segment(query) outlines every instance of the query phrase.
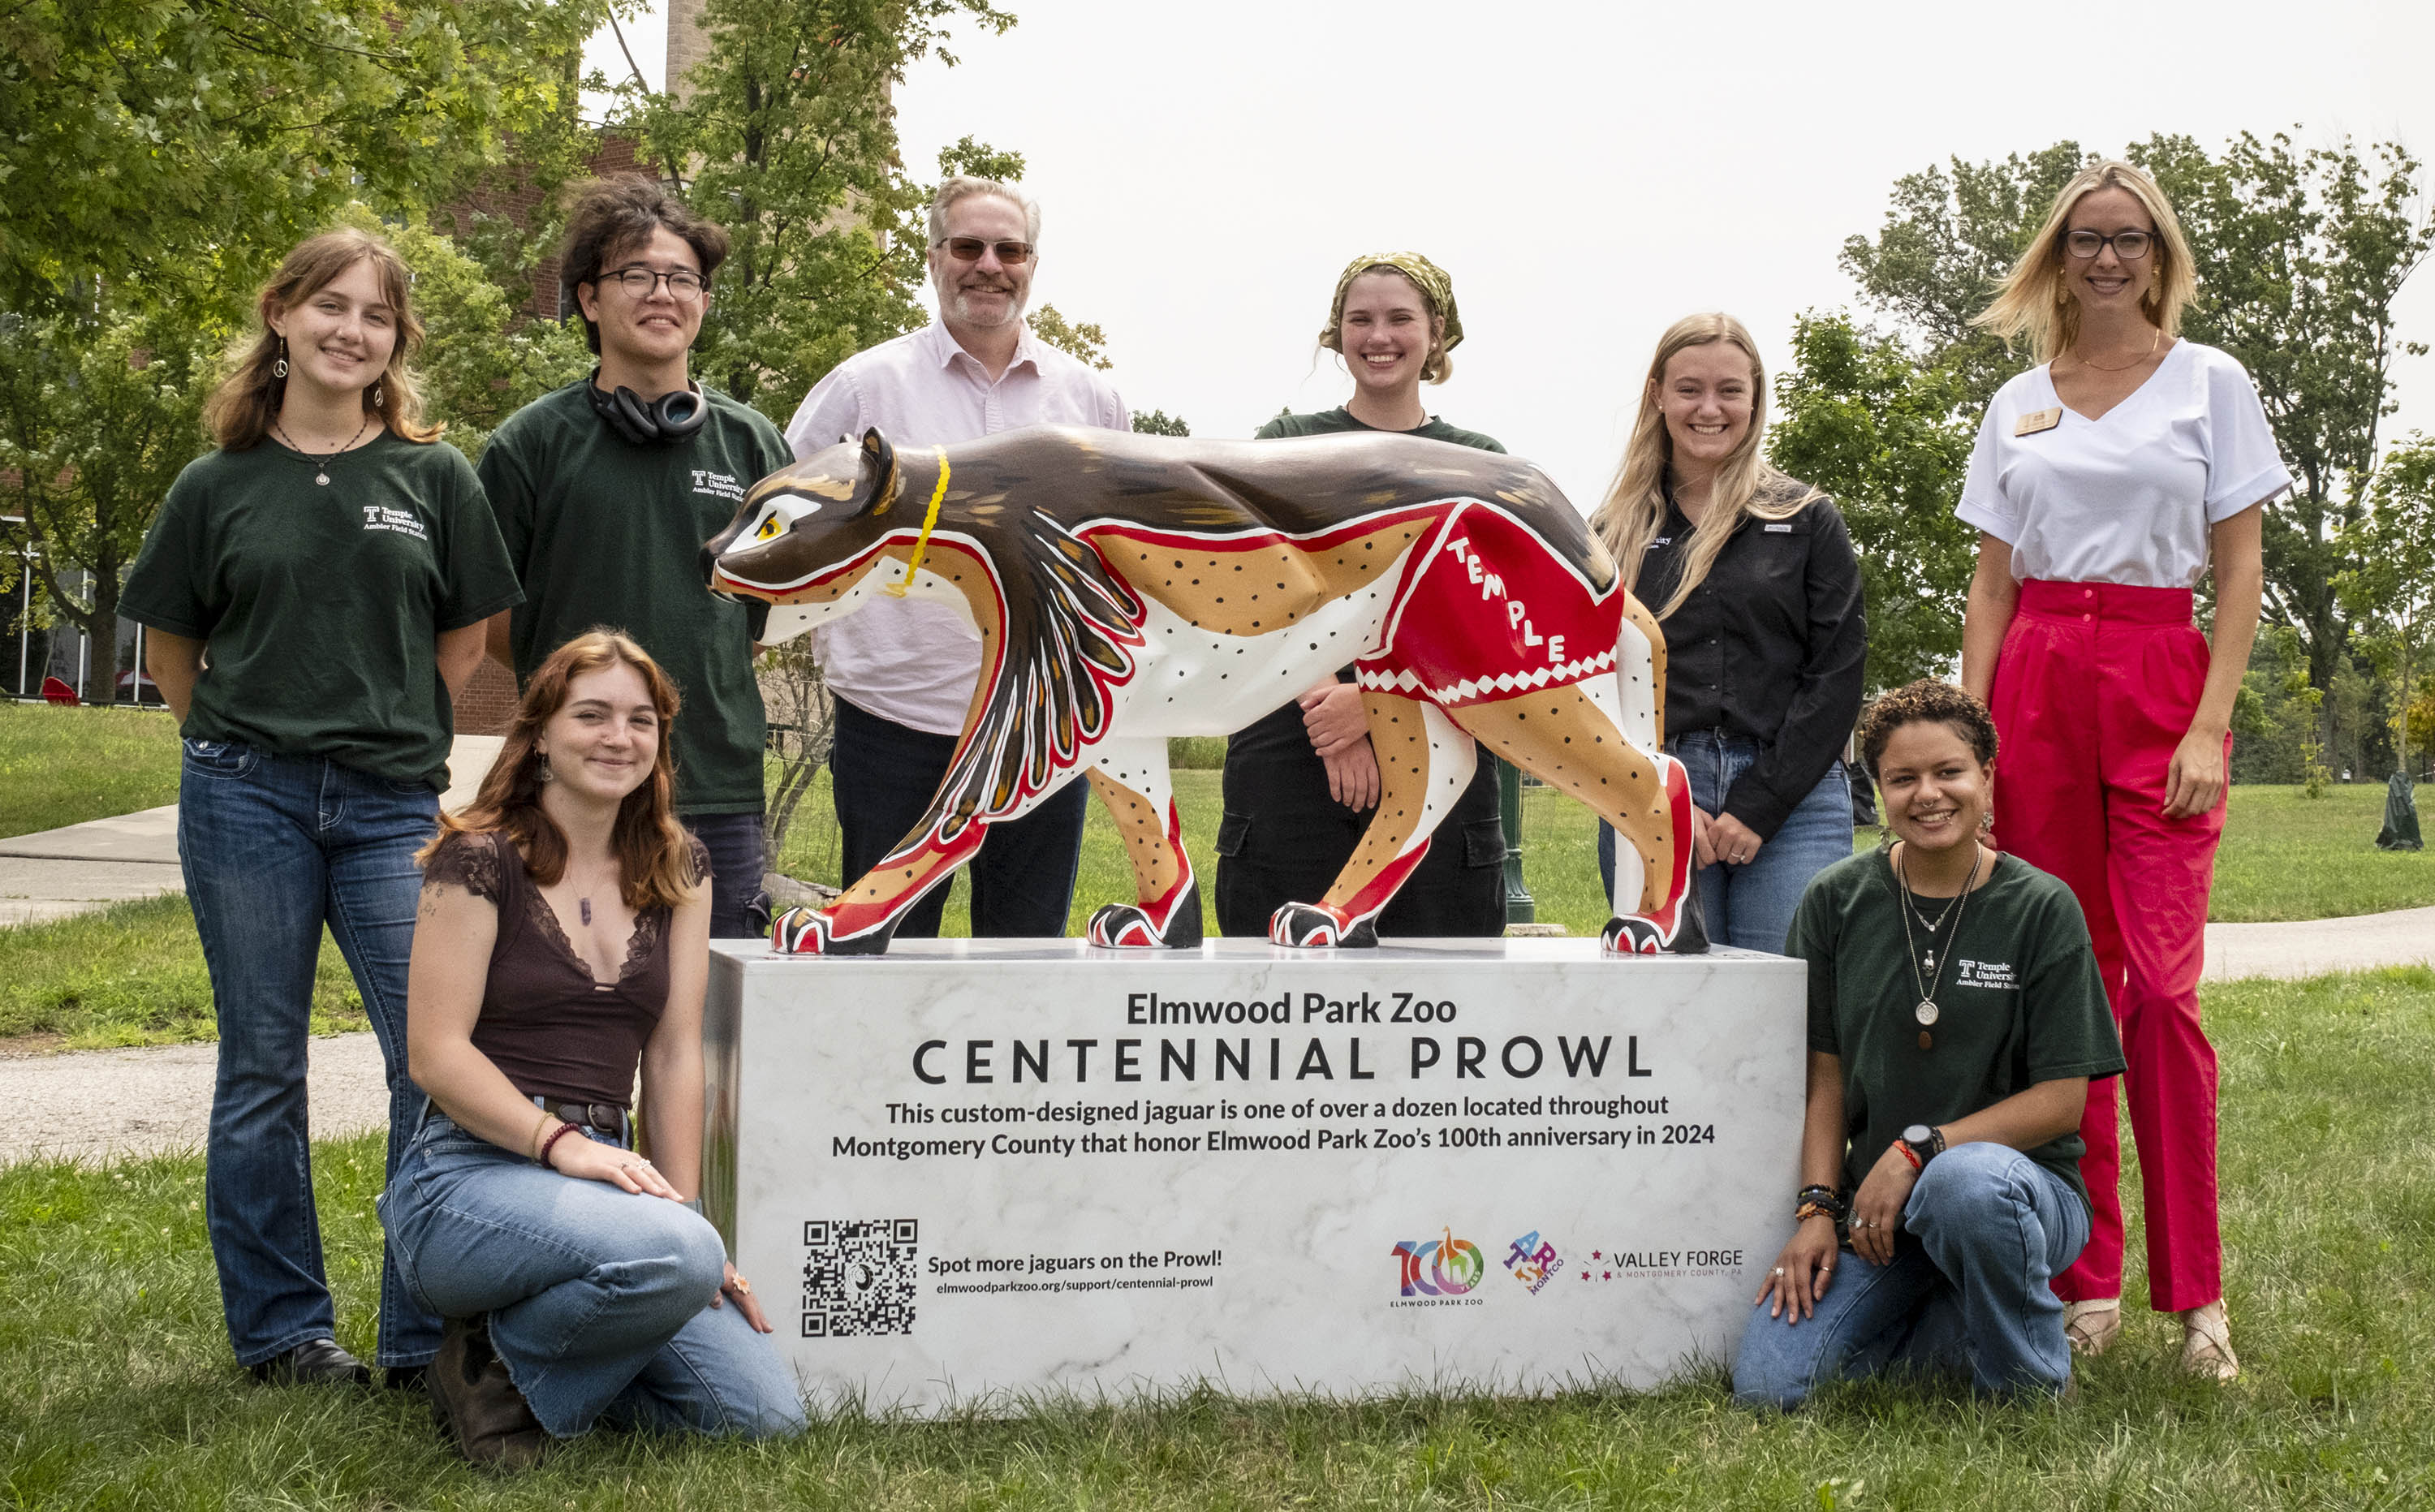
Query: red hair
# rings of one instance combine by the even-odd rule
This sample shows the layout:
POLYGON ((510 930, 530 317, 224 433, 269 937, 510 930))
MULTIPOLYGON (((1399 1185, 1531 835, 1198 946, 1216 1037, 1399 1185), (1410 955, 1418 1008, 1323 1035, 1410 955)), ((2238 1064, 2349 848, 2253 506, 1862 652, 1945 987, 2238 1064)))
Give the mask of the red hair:
POLYGON ((691 896, 699 881, 693 868, 692 840, 673 814, 670 731, 681 702, 676 687, 647 652, 620 630, 597 627, 561 646, 531 675, 511 727, 472 805, 458 815, 441 814, 440 833, 415 858, 422 866, 449 833, 504 833, 514 842, 536 884, 553 885, 563 873, 569 850, 564 833, 542 807, 538 744, 546 723, 564 707, 575 677, 622 664, 637 672, 659 716, 656 757, 648 781, 623 799, 613 832, 612 850, 619 864, 621 897, 632 910, 673 905, 691 896))

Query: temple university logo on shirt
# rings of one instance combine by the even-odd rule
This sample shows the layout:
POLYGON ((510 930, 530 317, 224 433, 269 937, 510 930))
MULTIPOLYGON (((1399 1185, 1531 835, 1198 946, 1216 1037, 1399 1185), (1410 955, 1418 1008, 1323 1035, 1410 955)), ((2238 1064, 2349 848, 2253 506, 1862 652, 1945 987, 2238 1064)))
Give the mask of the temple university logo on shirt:
POLYGON ((428 538, 423 524, 414 512, 379 506, 362 506, 365 521, 363 528, 367 531, 386 531, 407 535, 416 540, 427 541, 428 538))
POLYGON ((746 486, 743 481, 732 475, 715 470, 696 468, 691 470, 692 483, 695 492, 718 498, 733 504, 740 504, 746 495, 746 486))
POLYGON ((2009 963, 1993 963, 1963 958, 1958 962, 1956 985, 1995 989, 2009 989, 2017 987, 2014 967, 2009 963))

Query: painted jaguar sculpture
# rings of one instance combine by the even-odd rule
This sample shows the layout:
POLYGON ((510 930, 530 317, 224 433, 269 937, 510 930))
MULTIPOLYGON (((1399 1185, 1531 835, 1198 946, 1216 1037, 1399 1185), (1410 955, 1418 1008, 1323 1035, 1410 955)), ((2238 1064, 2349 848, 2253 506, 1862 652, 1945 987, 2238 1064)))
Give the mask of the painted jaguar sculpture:
POLYGON ((1374 919, 1416 866, 1475 769, 1474 740, 1585 803, 1622 834, 1608 949, 1621 954, 1706 949, 1691 891, 1692 810, 1684 768, 1659 749, 1666 657, 1662 636, 1574 508, 1538 469, 1500 454, 1385 433, 1256 442, 1163 438, 1075 427, 1039 427, 915 452, 871 431, 762 479, 703 557, 711 589, 767 612, 760 638, 780 642, 887 593, 925 595, 960 608, 982 638, 982 670, 949 770, 920 827, 825 909, 789 911, 773 936, 782 952, 883 953, 901 914, 974 853, 990 825, 1019 816, 1079 775, 1091 780, 1133 858, 1138 898, 1097 911, 1088 938, 1102 946, 1196 946, 1203 922, 1166 760, 1168 736, 1233 733, 1350 664, 1356 668, 1383 794, 1360 845, 1325 897, 1278 909, 1269 937, 1290 947, 1374 944, 1374 919))

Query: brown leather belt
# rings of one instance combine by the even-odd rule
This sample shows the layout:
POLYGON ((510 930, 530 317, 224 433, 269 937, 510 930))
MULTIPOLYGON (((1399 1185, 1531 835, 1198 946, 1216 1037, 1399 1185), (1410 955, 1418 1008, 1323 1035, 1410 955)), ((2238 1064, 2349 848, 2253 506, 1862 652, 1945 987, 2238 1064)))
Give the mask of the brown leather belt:
POLYGON ((561 1121, 609 1136, 622 1147, 630 1148, 633 1143, 630 1119, 626 1109, 614 1104, 565 1102, 537 1095, 530 1099, 539 1108, 561 1121))

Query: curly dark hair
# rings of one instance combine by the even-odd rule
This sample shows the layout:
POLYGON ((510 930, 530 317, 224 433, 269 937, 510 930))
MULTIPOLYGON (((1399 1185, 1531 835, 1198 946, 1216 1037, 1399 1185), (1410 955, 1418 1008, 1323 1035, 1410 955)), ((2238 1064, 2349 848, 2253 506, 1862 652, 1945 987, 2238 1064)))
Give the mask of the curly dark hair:
MULTIPOLYGON (((634 174, 589 181, 577 187, 561 252, 561 309, 582 309, 574 290, 581 284, 596 283, 612 257, 636 247, 663 227, 683 240, 694 252, 706 284, 730 252, 730 237, 723 228, 697 215, 657 180, 634 174)), ((596 356, 601 351, 597 324, 584 318, 587 343, 596 356)))
POLYGON ((1878 696, 1862 714, 1857 732, 1863 765, 1873 775, 1892 734, 1902 727, 1918 722, 1941 722, 1970 746, 1981 765, 1993 765, 1999 747, 1997 733, 1986 704, 1960 687, 1934 679, 1920 679, 1878 696))

